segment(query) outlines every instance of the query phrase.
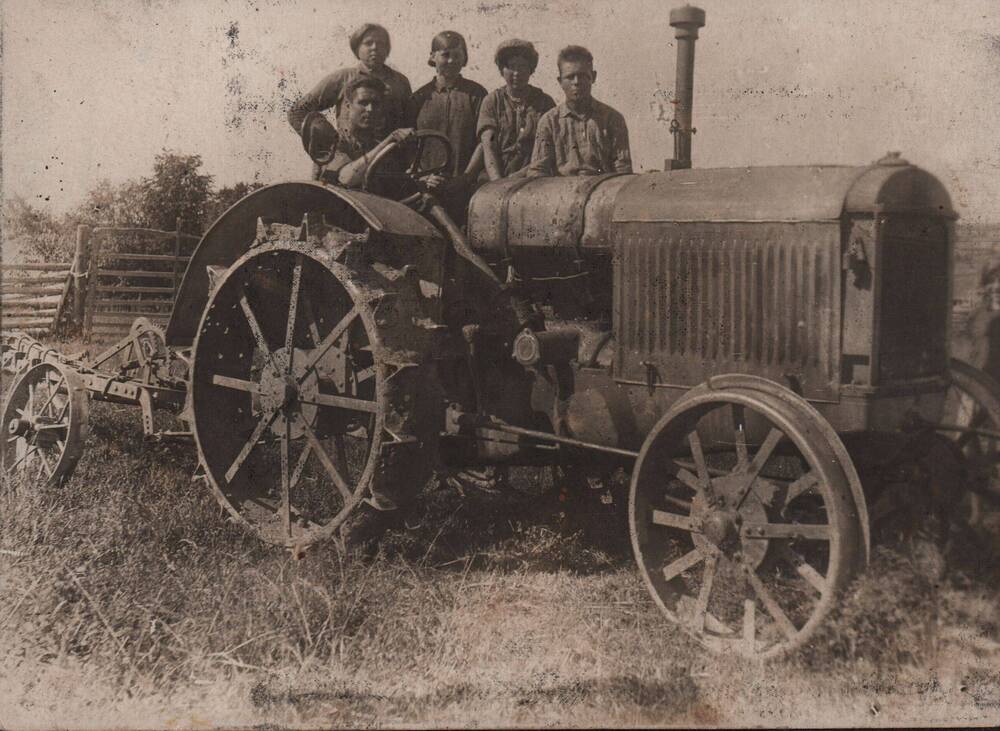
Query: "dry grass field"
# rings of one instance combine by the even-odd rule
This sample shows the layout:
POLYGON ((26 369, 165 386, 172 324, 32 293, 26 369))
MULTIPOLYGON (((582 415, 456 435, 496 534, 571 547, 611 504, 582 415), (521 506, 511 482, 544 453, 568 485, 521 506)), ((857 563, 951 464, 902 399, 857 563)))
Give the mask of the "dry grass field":
POLYGON ((810 648, 766 667, 707 654, 660 616, 637 576, 622 523, 602 518, 569 537, 557 532, 539 504, 537 474, 518 474, 523 493, 495 496, 438 491, 425 494, 421 527, 388 533, 374 554, 329 543, 315 546, 300 559, 262 544, 230 523, 206 487, 190 478, 196 464, 193 446, 145 443, 136 412, 94 403, 88 448, 69 484, 49 491, 5 482, 0 491, 0 728, 211 727, 534 726, 1000 724, 1000 552, 995 543, 958 533, 943 580, 935 581, 943 556, 922 539, 882 537, 869 570, 851 589, 838 616, 810 648))

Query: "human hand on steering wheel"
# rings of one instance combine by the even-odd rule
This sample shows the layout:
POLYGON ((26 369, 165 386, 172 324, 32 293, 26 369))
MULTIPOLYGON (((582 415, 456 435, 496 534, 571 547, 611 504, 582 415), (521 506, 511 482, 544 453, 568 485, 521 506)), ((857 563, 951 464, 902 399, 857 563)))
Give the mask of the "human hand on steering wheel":
POLYGON ((444 174, 452 169, 452 152, 450 142, 447 136, 434 130, 415 130, 411 128, 401 128, 393 131, 388 137, 389 141, 368 164, 361 190, 371 191, 375 179, 407 180, 417 188, 416 192, 399 199, 405 204, 411 204, 419 200, 422 194, 440 187, 447 180, 444 174), (412 161, 405 171, 400 172, 380 170, 386 159, 398 149, 413 146, 412 161), (444 161, 439 164, 424 167, 424 152, 432 141, 444 148, 444 161))

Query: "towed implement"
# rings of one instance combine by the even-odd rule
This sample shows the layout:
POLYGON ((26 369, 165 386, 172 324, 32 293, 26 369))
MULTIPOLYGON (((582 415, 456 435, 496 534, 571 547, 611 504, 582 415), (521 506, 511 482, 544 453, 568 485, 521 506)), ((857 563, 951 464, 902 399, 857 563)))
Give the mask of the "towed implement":
MULTIPOLYGON (((3 411, 5 473, 57 483, 67 480, 82 449, 89 398, 139 405, 148 436, 193 439, 206 480, 230 515, 267 542, 296 548, 324 539, 356 516, 407 508, 437 468, 559 464, 566 473, 597 480, 622 466, 631 473, 628 515, 634 553, 645 583, 663 612, 709 648, 774 658, 805 643, 828 614, 838 594, 867 563, 871 524, 921 493, 953 499, 962 488, 996 496, 1000 385, 947 353, 954 212, 947 191, 933 176, 892 154, 871 165, 690 169, 693 52, 704 12, 687 6, 670 13, 678 38, 678 96, 674 156, 659 173, 505 180, 484 185, 472 198, 464 231, 448 218, 411 165, 409 182, 392 173, 394 196, 377 195, 381 156, 370 167, 364 191, 319 182, 284 183, 257 190, 230 209, 207 231, 190 261, 166 332, 138 320, 128 338, 95 360, 72 359, 17 333, 3 337, 3 367, 15 374, 3 411), (177 413, 187 431, 156 431, 156 409, 177 413)), ((416 145, 436 144, 434 133, 420 133, 416 145)))

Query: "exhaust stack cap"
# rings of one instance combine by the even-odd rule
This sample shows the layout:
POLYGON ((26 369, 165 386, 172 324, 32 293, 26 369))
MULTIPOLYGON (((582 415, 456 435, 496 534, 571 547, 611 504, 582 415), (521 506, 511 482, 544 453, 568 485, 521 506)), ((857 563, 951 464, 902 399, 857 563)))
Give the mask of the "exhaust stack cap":
POLYGON ((672 9, 669 14, 669 22, 671 26, 675 28, 675 37, 697 39, 698 37, 698 29, 704 26, 706 21, 706 14, 704 10, 690 5, 685 5, 680 7, 672 9))
POLYGON ((700 28, 705 25, 706 17, 705 10, 689 5, 671 9, 669 16, 670 25, 675 29, 677 56, 675 93, 673 102, 675 106, 674 119, 669 128, 674 138, 674 154, 672 158, 665 161, 665 169, 670 170, 689 169, 692 165, 692 136, 696 131, 692 125, 695 47, 700 28))

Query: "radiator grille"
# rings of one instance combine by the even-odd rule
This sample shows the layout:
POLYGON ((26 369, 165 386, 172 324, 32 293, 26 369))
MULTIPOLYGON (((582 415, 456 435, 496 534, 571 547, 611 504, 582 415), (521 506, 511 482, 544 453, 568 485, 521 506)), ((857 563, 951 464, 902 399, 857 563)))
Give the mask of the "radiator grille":
POLYGON ((627 380, 646 381, 649 363, 657 369, 656 381, 670 385, 693 386, 714 373, 755 373, 787 384, 789 374, 798 380, 808 395, 820 397, 831 395, 839 331, 839 236, 836 224, 673 225, 653 236, 625 232, 619 240, 616 274, 616 330, 618 334, 617 374, 627 380))
POLYGON ((943 373, 947 368, 947 327, 950 308, 949 279, 950 255, 947 224, 940 219, 927 216, 887 219, 881 226, 881 296, 879 338, 879 382, 910 379, 943 373))

